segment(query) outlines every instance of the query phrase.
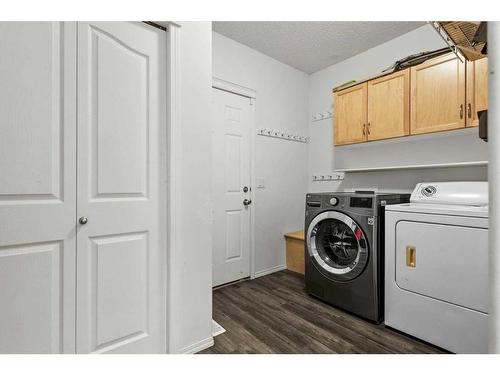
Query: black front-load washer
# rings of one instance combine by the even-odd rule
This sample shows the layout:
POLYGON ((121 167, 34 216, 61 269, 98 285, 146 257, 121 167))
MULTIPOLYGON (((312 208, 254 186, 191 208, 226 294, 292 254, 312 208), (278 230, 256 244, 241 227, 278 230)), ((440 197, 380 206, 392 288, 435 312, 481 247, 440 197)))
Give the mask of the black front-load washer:
POLYGON ((305 277, 306 291, 310 294, 345 310, 378 323, 383 320, 383 292, 384 280, 383 276, 384 228, 384 205, 409 202, 409 194, 385 194, 364 192, 342 193, 333 193, 306 194, 305 231, 305 277))

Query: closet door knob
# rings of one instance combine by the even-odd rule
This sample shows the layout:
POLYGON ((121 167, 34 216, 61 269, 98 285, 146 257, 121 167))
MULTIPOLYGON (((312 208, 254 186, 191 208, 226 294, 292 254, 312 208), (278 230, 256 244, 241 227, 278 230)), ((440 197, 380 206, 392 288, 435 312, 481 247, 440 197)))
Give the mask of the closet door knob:
POLYGON ((88 220, 87 217, 81 217, 79 218, 79 222, 82 226, 83 225, 87 224, 88 220))

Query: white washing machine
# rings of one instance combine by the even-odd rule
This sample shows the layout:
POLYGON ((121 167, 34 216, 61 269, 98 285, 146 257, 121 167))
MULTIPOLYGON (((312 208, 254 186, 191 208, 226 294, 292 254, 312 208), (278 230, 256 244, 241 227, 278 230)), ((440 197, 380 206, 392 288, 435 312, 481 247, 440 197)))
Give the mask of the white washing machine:
POLYGON ((488 310, 489 296, 488 271, 488 182, 440 182, 418 184, 411 195, 410 203, 387 206, 385 212, 385 324, 396 329, 456 353, 488 353, 488 310))

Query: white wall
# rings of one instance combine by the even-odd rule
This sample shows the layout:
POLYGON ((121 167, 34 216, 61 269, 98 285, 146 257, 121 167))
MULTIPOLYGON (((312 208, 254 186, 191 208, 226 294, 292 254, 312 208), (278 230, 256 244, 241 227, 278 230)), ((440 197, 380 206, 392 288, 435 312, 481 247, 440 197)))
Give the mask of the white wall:
POLYGON ((175 231, 169 235, 176 236, 177 248, 170 249, 171 259, 169 281, 169 352, 174 353, 193 351, 201 345, 206 345, 212 343, 212 256, 211 173, 211 141, 210 124, 212 71, 211 60, 211 22, 182 22, 180 30, 180 58, 179 63, 180 73, 178 85, 180 91, 179 100, 179 133, 175 135, 176 141, 176 152, 175 156, 176 172, 171 177, 176 190, 175 211, 175 231))
MULTIPOLYGON (((253 207, 256 220, 255 237, 256 241, 255 246, 256 253, 255 268, 257 274, 284 265, 285 261, 284 240, 283 235, 287 232, 303 229, 304 204, 307 187, 307 168, 308 148, 306 144, 260 136, 256 136, 256 177, 264 179, 265 189, 254 189, 255 201, 253 207)), ((213 76, 257 91, 255 106, 255 129, 270 128, 292 132, 302 135, 308 135, 308 75, 217 33, 213 33, 213 76)))
MULTIPOLYGON (((487 160, 487 145, 477 138, 477 130, 454 131, 440 134, 417 136, 394 140, 381 141, 358 145, 333 147, 332 142, 333 137, 332 120, 328 119, 315 122, 310 121, 309 168, 309 191, 333 191, 340 189, 355 187, 377 187, 381 189, 390 189, 411 190, 417 182, 427 181, 466 180, 487 180, 487 167, 444 169, 408 170, 346 174, 344 182, 312 182, 312 174, 329 172, 335 169, 396 165, 407 165, 467 161, 487 160)), ((311 75, 309 89, 310 115, 332 109, 332 88, 351 80, 359 80, 379 73, 397 60, 410 54, 442 48, 445 44, 429 24, 417 29, 311 75)))

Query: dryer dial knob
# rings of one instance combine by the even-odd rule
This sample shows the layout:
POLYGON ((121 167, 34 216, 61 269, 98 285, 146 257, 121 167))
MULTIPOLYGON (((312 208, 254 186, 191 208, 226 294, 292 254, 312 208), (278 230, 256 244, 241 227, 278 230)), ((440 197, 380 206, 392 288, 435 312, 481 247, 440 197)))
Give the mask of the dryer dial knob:
POLYGON ((435 194, 437 190, 435 186, 431 185, 429 185, 425 187, 421 190, 421 192, 424 196, 429 197, 435 194))
POLYGON ((329 202, 331 204, 329 205, 335 206, 337 205, 339 201, 338 202, 338 198, 334 197, 332 197, 329 202))

